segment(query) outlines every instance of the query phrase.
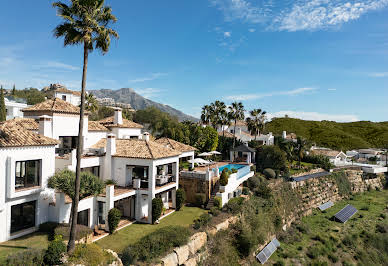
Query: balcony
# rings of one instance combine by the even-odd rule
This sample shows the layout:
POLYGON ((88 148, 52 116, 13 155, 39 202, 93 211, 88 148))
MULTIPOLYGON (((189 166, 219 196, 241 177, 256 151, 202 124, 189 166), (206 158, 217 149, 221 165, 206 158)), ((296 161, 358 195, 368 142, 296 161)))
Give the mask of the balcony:
POLYGON ((160 175, 156 176, 156 186, 159 187, 163 186, 170 183, 176 182, 176 180, 175 176, 171 175, 160 175))

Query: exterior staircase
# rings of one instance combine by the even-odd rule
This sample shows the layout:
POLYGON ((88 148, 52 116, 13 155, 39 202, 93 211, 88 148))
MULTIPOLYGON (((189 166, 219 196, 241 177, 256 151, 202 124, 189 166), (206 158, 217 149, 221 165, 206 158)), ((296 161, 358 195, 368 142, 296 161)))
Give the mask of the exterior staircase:
POLYGON ((206 206, 206 209, 209 210, 213 207, 214 207, 214 199, 216 195, 216 194, 219 190, 219 182, 217 182, 210 196, 210 198, 206 206))

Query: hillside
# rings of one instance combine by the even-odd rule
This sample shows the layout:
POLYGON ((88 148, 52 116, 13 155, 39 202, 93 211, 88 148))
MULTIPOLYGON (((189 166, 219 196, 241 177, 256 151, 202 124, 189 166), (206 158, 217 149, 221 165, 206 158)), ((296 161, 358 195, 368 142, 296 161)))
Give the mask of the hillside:
POLYGON ((317 145, 341 150, 348 150, 352 149, 373 147, 378 148, 382 148, 388 146, 388 122, 382 122, 378 123, 366 121, 353 122, 347 123, 339 123, 331 121, 309 121, 291 118, 276 118, 266 124, 266 130, 272 132, 276 135, 281 135, 283 130, 295 133, 300 136, 316 143, 317 145))
POLYGON ((194 121, 199 121, 195 117, 189 116, 178 110, 167 105, 161 104, 145 98, 137 93, 131 88, 123 88, 116 90, 107 89, 95 90, 89 90, 89 92, 93 93, 96 97, 101 98, 107 97, 112 98, 117 101, 124 103, 129 103, 136 110, 142 110, 148 107, 153 106, 164 112, 177 117, 181 121, 187 120, 194 121))

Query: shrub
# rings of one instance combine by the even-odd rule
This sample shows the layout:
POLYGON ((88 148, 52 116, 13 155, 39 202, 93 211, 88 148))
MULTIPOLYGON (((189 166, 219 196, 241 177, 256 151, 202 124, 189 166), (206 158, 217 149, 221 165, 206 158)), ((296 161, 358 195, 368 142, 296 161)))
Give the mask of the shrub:
POLYGON ((162 213, 163 207, 163 202, 161 198, 154 198, 152 201, 152 223, 154 224, 160 217, 162 213))
POLYGON ((69 262, 70 262, 74 265, 84 265, 93 266, 106 265, 110 265, 115 259, 112 254, 108 252, 103 250, 102 248, 97 245, 93 243, 94 244, 81 244, 76 246, 74 251, 69 258, 69 262))
POLYGON ((267 169, 264 169, 263 173, 266 177, 266 178, 270 179, 274 179, 276 178, 276 174, 274 170, 270 168, 265 168, 267 169))
POLYGON ((281 227, 282 223, 282 219, 280 215, 277 214, 274 219, 273 222, 274 225, 277 230, 281 227))
POLYGON ((214 196, 214 206, 220 209, 222 208, 222 200, 221 198, 216 196, 215 198, 214 196))
POLYGON ((189 229, 181 226, 166 226, 143 237, 136 243, 125 248, 123 252, 121 258, 124 265, 129 265, 134 264, 139 261, 148 262, 155 258, 161 257, 163 255, 169 252, 172 248, 180 246, 186 244, 188 240, 190 233, 189 229))
POLYGON ((112 234, 114 233, 117 228, 118 225, 122 215, 121 211, 115 208, 112 208, 108 213, 108 219, 109 233, 112 234))
POLYGON ((249 189, 247 187, 243 187, 242 192, 243 195, 249 195, 249 189))
POLYGON ((228 173, 228 169, 225 168, 222 172, 220 178, 220 180, 219 181, 221 186, 226 186, 228 183, 229 174, 228 173))
MULTIPOLYGON (((76 229, 76 240, 78 241, 84 238, 93 233, 93 230, 90 228, 86 226, 77 224, 76 229)), ((61 235, 63 239, 63 240, 67 241, 69 240, 70 228, 68 224, 64 224, 57 226, 54 231, 56 235, 61 235)))
POLYGON ((238 170, 234 168, 230 171, 233 173, 237 173, 238 171, 238 170))
POLYGON ((104 184, 107 185, 117 185, 117 182, 115 180, 109 179, 105 181, 104 184))
POLYGON ((270 188, 267 184, 267 183, 262 182, 256 189, 255 192, 256 196, 261 197, 265 199, 267 199, 271 198, 272 194, 272 192, 270 188))
POLYGON ((29 266, 33 266, 37 265, 39 266, 44 265, 44 261, 43 260, 45 252, 44 250, 38 249, 28 249, 28 250, 9 255, 5 261, 5 265, 20 266, 24 266, 28 265, 29 266))
POLYGON ((63 241, 63 239, 61 235, 57 235, 54 240, 50 242, 44 256, 44 260, 45 264, 50 265, 55 265, 62 264, 61 260, 63 255, 66 251, 66 246, 63 241))
POLYGON ((218 216, 220 213, 221 212, 219 208, 217 207, 213 207, 210 209, 210 213, 214 216, 218 216))
POLYGON ((224 206, 226 206, 226 210, 231 213, 236 214, 241 211, 243 200, 244 202, 244 198, 240 197, 236 197, 229 200, 227 204, 224 206))
POLYGON ((176 209, 177 211, 181 210, 181 209, 183 206, 186 200, 186 195, 184 189, 180 188, 176 191, 176 209))
POLYGON ((212 217, 210 214, 206 213, 202 214, 199 218, 194 221, 194 226, 193 226, 196 230, 202 227, 202 226, 206 226, 210 221, 212 217))
POLYGON ((256 176, 253 176, 247 180, 247 185, 251 191, 253 191, 260 185, 261 181, 260 177, 258 175, 254 175, 256 176))
POLYGON ((332 175, 334 178, 336 182, 338 188, 338 192, 341 196, 350 195, 351 193, 351 184, 346 175, 344 172, 336 172, 338 173, 333 173, 332 175))
POLYGON ((55 227, 56 229, 59 225, 59 223, 53 222, 46 222, 39 225, 39 232, 47 233, 48 234, 48 238, 49 240, 53 240, 54 239, 55 231, 55 227))
POLYGON ((202 207, 206 202, 206 195, 203 193, 197 193, 195 194, 195 198, 196 206, 198 207, 202 207))

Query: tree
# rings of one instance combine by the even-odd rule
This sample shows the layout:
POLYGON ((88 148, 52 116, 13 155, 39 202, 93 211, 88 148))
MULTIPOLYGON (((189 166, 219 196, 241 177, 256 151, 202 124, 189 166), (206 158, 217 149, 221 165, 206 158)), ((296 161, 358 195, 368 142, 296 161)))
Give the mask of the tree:
POLYGON ((217 100, 213 103, 210 104, 211 119, 211 123, 213 127, 213 128, 217 129, 217 128, 220 124, 222 127, 223 120, 223 116, 225 116, 227 112, 226 111, 226 107, 225 103, 217 100))
POLYGON ((181 209, 183 206, 186 200, 186 195, 184 189, 180 188, 176 190, 176 209, 177 211, 181 210, 181 209))
POLYGON ((98 110, 98 103, 95 97, 92 93, 87 93, 85 97, 85 109, 89 111, 94 113, 95 112, 98 110))
POLYGON ((298 160, 298 165, 300 169, 301 167, 301 161, 307 148, 308 143, 307 140, 303 139, 299 137, 297 139, 297 149, 296 149, 298 160))
POLYGON ((254 109, 250 111, 250 117, 246 118, 248 129, 251 133, 251 134, 255 136, 255 139, 253 140, 256 140, 257 136, 258 135, 260 131, 264 129, 264 124, 266 117, 266 112, 261 110, 262 109, 254 109))
POLYGON ((112 208, 108 213, 108 219, 109 233, 112 234, 114 233, 117 228, 119 223, 122 216, 122 215, 121 211, 115 208, 112 208))
POLYGON ((108 6, 104 6, 104 0, 71 0, 71 6, 61 2, 57 2, 53 3, 53 7, 57 8, 57 14, 65 21, 54 29, 54 37, 59 38, 64 37, 64 46, 73 45, 83 45, 83 67, 81 93, 81 99, 79 129, 76 158, 77 157, 75 185, 75 193, 72 208, 73 219, 72 220, 69 240, 67 250, 71 253, 75 247, 75 233, 78 210, 79 196, 80 192, 80 166, 83 147, 83 129, 84 119, 85 97, 86 79, 89 53, 95 49, 100 50, 104 54, 108 52, 112 36, 118 39, 118 33, 107 26, 112 22, 116 22, 117 18, 112 13, 112 9, 108 6))
POLYGON ((207 105, 206 105, 202 107, 201 118, 202 123, 206 125, 209 125, 211 121, 212 114, 212 110, 211 106, 207 105))
POLYGON ((6 121, 6 111, 4 95, 4 91, 2 86, 1 85, 0 92, 0 122, 5 121, 6 121))
POLYGON ((286 166, 286 156, 285 154, 279 147, 275 146, 262 146, 257 149, 257 169, 262 172, 265 168, 270 168, 274 170, 285 171, 287 167, 286 166))
POLYGON ((244 115, 245 110, 243 104, 240 102, 233 102, 229 108, 230 119, 234 120, 234 133, 233 150, 235 146, 236 132, 236 125, 238 120, 243 120, 245 117, 245 113, 244 115))
POLYGON ((15 96, 16 92, 16 88, 14 83, 12 91, 12 96, 15 96))
POLYGON ((154 224, 160 217, 162 213, 163 207, 163 202, 161 198, 154 198, 152 201, 152 224, 154 224))

